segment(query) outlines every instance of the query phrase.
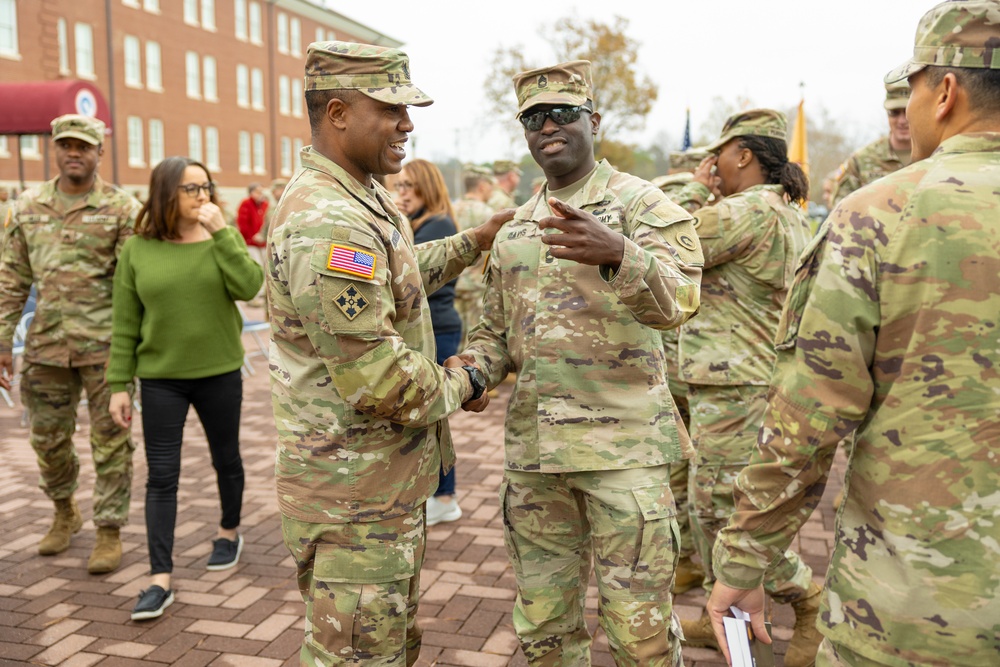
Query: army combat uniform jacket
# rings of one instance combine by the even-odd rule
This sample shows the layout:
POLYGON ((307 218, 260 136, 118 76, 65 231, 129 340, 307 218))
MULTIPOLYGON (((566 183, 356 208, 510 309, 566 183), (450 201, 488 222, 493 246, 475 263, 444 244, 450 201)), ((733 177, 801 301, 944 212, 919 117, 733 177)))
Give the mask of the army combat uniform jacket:
POLYGON ((757 449, 737 483, 738 511, 715 544, 715 573, 725 584, 744 589, 756 586, 773 557, 786 548, 821 498, 838 441, 855 432, 855 450, 848 463, 846 498, 840 517, 818 626, 830 640, 883 665, 987 665, 1000 660, 1000 400, 997 352, 1000 348, 1000 133, 957 135, 944 141, 934 154, 843 200, 803 255, 777 333, 778 354, 772 390, 757 449))
POLYGON ((838 169, 836 180, 831 197, 831 207, 838 205, 846 196, 859 189, 886 175, 897 171, 905 166, 891 147, 888 136, 884 136, 853 153, 838 169))
POLYGON ((410 513, 427 499, 437 484, 439 466, 452 467, 454 454, 446 419, 473 393, 467 372, 460 369, 445 369, 435 363, 434 337, 426 296, 458 275, 481 254, 472 231, 413 247, 411 232, 383 187, 375 183, 370 191, 326 157, 306 147, 302 153, 302 170, 292 179, 275 213, 275 227, 270 232, 267 278, 272 334, 270 363, 274 415, 279 439, 276 466, 276 481, 281 511, 289 517, 314 524, 387 520, 410 513))
POLYGON ((702 208, 695 213, 695 228, 700 238, 705 258, 705 269, 702 279, 702 311, 681 328, 679 346, 681 379, 694 385, 768 385, 774 360, 773 337, 797 260, 809 237, 809 223, 800 212, 786 204, 782 185, 757 185, 723 199, 714 206, 702 208))
POLYGON ((140 206, 138 201, 122 190, 96 177, 93 189, 64 213, 57 203, 57 177, 22 194, 14 204, 0 258, 0 352, 11 352, 13 334, 33 283, 37 284, 37 304, 23 359, 29 363, 60 367, 78 367, 106 363, 109 354, 112 324, 112 286, 117 260, 124 242, 131 236, 140 206))
POLYGON ((670 396, 660 330, 678 326, 698 309, 702 255, 688 213, 671 204, 659 190, 645 181, 617 171, 603 160, 583 187, 566 203, 591 213, 626 237, 623 261, 613 277, 607 267, 595 267, 552 257, 540 236, 557 231, 539 229, 538 220, 551 215, 544 189, 516 211, 515 218, 498 232, 488 263, 483 321, 473 332, 469 350, 479 362, 492 388, 513 370, 518 379, 505 420, 507 469, 553 473, 652 467, 690 457, 693 453, 670 396))

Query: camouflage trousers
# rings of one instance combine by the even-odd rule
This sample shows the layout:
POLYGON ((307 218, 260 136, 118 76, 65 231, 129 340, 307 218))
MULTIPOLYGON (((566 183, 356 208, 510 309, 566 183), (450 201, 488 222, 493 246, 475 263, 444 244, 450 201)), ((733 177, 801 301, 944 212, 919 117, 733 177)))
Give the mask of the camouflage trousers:
MULTIPOLYGON (((717 386, 691 384, 688 391, 691 422, 691 434, 696 450, 690 473, 689 489, 692 505, 692 535, 706 572, 704 587, 709 594, 715 579, 712 569, 712 548, 717 536, 735 510, 733 491, 738 474, 746 465, 756 445, 757 435, 765 411, 767 387, 751 385, 717 386)), ((789 550, 767 570, 763 587, 777 602, 790 603, 806 595, 811 582, 812 571, 795 552, 789 550)))
POLYGON ((456 290, 454 305, 459 314, 463 324, 462 335, 458 348, 459 352, 466 348, 471 330, 479 323, 483 313, 483 290, 474 291, 456 290))
POLYGON ((500 492, 505 543, 516 577, 517 593, 513 614, 514 628, 529 665, 549 667, 578 667, 589 665, 591 639, 585 620, 584 606, 592 567, 596 570, 599 621, 607 636, 612 655, 618 667, 681 665, 679 622, 672 610, 671 590, 677 558, 677 525, 667 466, 651 468, 555 474, 506 471, 500 492))
POLYGON ((282 516, 283 541, 296 561, 298 586, 306 606, 305 634, 299 664, 311 666, 365 665, 369 667, 400 667, 413 665, 417 659, 421 643, 421 633, 416 621, 419 592, 419 573, 425 550, 424 509, 422 505, 410 514, 394 519, 376 522, 321 524, 304 522, 282 516))
POLYGON ((77 410, 82 390, 86 390, 91 432, 90 440, 96 476, 93 494, 93 521, 96 526, 124 526, 127 522, 130 505, 134 444, 129 431, 121 429, 114 423, 109 412, 110 390, 105 380, 105 364, 69 368, 26 363, 21 380, 21 398, 28 411, 30 426, 30 443, 36 454, 40 472, 39 486, 51 500, 70 498, 78 487, 79 459, 72 440, 76 427, 77 410))
MULTIPOLYGON (((670 487, 675 499, 677 510, 677 519, 680 537, 679 544, 679 559, 691 558, 696 552, 691 529, 689 487, 690 460, 683 460, 670 464, 670 487)), ((690 429, 690 415, 685 383, 670 379, 669 383, 672 397, 679 412, 686 428, 690 429)))
MULTIPOLYGON (((816 661, 816 667, 886 667, 885 663, 877 662, 853 651, 841 644, 832 643, 828 638, 824 638, 819 648, 816 661)), ((940 665, 948 664, 948 661, 943 659, 940 665)))

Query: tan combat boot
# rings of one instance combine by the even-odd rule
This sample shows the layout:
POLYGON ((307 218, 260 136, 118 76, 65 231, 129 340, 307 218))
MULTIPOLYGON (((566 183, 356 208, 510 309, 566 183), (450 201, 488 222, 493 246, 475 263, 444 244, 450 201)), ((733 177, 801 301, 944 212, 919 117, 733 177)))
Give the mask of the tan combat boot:
POLYGON ((686 557, 679 560, 675 570, 675 578, 672 590, 673 595, 679 595, 696 587, 702 585, 705 573, 701 565, 695 562, 690 557, 686 557))
POLYGON ((819 610, 819 606, 822 588, 815 583, 811 583, 807 596, 804 598, 792 603, 796 618, 793 633, 784 661, 785 667, 809 667, 815 664, 819 646, 823 638, 816 624, 819 610))
POLYGON ((120 538, 120 528, 112 526, 100 526, 97 530, 96 542, 88 562, 88 572, 92 574, 99 574, 113 571, 120 565, 122 554, 120 538))
POLYGON ((693 647, 704 647, 719 650, 719 646, 712 628, 710 617, 707 612, 703 610, 701 617, 696 621, 691 621, 681 620, 682 631, 684 635, 683 645, 693 647))
POLYGON ((78 533, 82 526, 82 518, 75 499, 71 497, 66 499, 54 500, 55 512, 52 526, 46 535, 39 544, 38 551, 40 555, 53 555, 61 553, 69 548, 72 534, 78 533))

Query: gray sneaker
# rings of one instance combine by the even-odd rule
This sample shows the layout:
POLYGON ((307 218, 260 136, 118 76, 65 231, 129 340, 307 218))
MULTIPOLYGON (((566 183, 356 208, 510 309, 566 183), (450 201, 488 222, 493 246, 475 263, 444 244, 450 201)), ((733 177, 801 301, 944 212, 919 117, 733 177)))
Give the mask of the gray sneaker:
POLYGON ((238 534, 236 540, 230 540, 223 538, 219 538, 213 541, 213 549, 206 568, 211 571, 217 571, 229 569, 237 565, 240 557, 244 542, 243 536, 238 534))
POLYGON ((170 606, 174 600, 174 595, 172 590, 165 590, 156 584, 147 589, 140 592, 138 601, 131 613, 131 620, 143 620, 155 618, 162 615, 166 607, 170 606))

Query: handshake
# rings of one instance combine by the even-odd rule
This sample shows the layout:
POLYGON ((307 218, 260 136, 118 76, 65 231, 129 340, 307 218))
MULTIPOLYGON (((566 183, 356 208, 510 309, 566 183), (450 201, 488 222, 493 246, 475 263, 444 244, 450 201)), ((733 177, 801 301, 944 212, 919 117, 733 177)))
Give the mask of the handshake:
POLYGON ((489 393, 485 378, 477 363, 471 356, 455 355, 445 359, 443 366, 447 368, 458 368, 468 372, 473 389, 472 397, 462 404, 463 410, 471 412, 482 412, 489 404, 489 393))

